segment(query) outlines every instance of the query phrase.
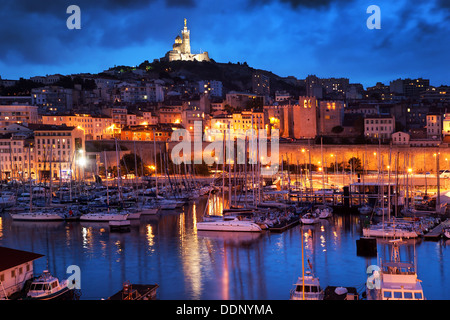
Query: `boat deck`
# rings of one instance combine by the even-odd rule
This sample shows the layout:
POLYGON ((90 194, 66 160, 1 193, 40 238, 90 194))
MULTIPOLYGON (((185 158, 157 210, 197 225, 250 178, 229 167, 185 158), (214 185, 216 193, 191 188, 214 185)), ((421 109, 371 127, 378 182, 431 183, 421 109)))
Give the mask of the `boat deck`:
POLYGON ((288 229, 295 226, 300 223, 300 219, 299 217, 295 217, 289 221, 283 222, 279 224, 277 224, 272 227, 270 227, 268 228, 270 232, 274 232, 279 233, 283 232, 288 229))
POLYGON ((445 228, 450 227, 450 219, 447 219, 435 227, 430 231, 428 233, 424 234, 424 238, 427 239, 431 240, 432 239, 438 239, 442 236, 444 227, 445 228))

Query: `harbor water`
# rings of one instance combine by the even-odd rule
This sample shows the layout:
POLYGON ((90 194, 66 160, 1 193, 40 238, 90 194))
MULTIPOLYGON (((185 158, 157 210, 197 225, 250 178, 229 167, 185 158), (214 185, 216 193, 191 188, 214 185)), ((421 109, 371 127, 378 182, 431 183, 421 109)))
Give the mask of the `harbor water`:
MULTIPOLYGON (((51 222, 13 221, 7 212, 0 213, 0 246, 29 251, 46 255, 33 263, 36 275, 46 269, 61 279, 69 277, 72 273, 66 273, 68 266, 75 265, 81 269, 81 300, 106 299, 121 289, 125 281, 138 284, 158 284, 158 299, 165 300, 288 300, 291 287, 302 273, 302 236, 304 247, 303 254, 306 267, 310 263, 323 288, 330 286, 355 287, 359 293, 364 292, 367 278, 366 270, 371 265, 378 265, 378 257, 363 257, 357 255, 356 241, 362 237, 362 215, 340 213, 315 225, 297 225, 281 233, 265 231, 261 233, 236 233, 196 231, 196 222, 201 221, 207 204, 207 198, 200 198, 177 210, 163 211, 156 215, 141 216, 140 220, 132 220, 130 232, 110 233, 108 223, 71 221, 51 222)), ((415 261, 426 299, 433 300, 450 300, 450 277, 448 273, 450 262, 450 240, 441 239, 436 241, 418 239, 408 241, 400 250, 402 260, 415 261)), ((388 241, 377 240, 378 256, 389 260, 390 246, 388 241)), ((208 208, 211 213, 217 205, 211 197, 208 208)))

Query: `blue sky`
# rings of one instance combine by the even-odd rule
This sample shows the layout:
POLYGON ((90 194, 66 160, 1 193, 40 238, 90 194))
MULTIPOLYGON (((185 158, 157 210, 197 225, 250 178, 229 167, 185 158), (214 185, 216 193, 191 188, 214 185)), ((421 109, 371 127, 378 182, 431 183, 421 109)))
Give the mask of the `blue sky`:
POLYGON ((115 65, 137 65, 144 61, 162 57, 171 48, 174 39, 183 27, 183 19, 188 18, 188 27, 191 31, 191 51, 208 51, 211 58, 218 62, 246 62, 252 67, 271 71, 281 76, 294 76, 301 79, 312 73, 320 77, 346 77, 365 86, 372 86, 378 81, 388 84, 390 80, 408 77, 422 77, 431 79, 431 85, 450 84, 450 0, 411 1, 321 0, 312 1, 300 0, 237 0, 219 1, 191 0, 56 0, 3 0, 0 16, 0 76, 5 79, 28 78, 32 76, 58 73, 65 74, 89 72, 96 73, 115 65), (71 3, 81 7, 81 30, 69 30, 66 26, 67 15, 66 10, 71 3), (381 8, 381 30, 370 30, 366 27, 367 7, 374 4, 381 8))

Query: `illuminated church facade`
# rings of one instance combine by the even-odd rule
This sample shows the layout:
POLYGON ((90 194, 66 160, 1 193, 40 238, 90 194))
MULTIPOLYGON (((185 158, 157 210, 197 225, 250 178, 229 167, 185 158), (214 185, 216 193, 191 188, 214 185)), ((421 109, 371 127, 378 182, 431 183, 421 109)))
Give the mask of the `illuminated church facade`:
POLYGON ((204 52, 197 54, 192 54, 190 44, 190 30, 187 29, 187 22, 184 18, 184 28, 181 32, 181 38, 179 35, 175 38, 175 42, 172 50, 167 52, 164 58, 169 61, 176 61, 180 60, 185 61, 210 61, 209 57, 208 52, 204 52))

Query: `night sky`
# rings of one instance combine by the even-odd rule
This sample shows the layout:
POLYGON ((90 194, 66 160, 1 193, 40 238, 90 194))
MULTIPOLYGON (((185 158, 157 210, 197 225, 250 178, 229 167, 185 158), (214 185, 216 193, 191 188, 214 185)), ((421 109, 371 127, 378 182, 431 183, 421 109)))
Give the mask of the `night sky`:
POLYGON ((162 57, 171 49, 175 38, 183 27, 183 19, 187 17, 188 27, 191 31, 191 48, 193 52, 208 51, 210 57, 219 62, 246 62, 253 68, 268 70, 282 76, 294 76, 302 80, 311 73, 321 77, 348 77, 352 83, 360 82, 366 87, 374 85, 379 81, 388 84, 391 79, 421 77, 430 79, 432 85, 450 84, 450 0, 419 1, 415 0, 355 0, 351 1, 337 0, 241 0, 216 1, 202 0, 63 0, 2 0, 0 12, 0 76, 4 79, 15 79, 48 74, 97 73, 116 65, 137 65, 144 61, 162 57), (81 8, 81 30, 70 30, 66 27, 67 7, 74 4, 81 8), (366 20, 371 15, 365 12, 369 5, 378 5, 381 10, 381 30, 368 30, 366 20))

